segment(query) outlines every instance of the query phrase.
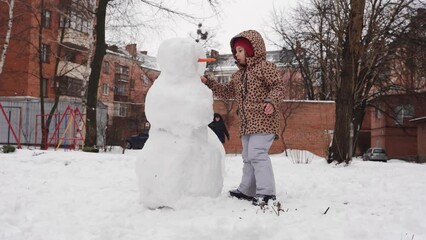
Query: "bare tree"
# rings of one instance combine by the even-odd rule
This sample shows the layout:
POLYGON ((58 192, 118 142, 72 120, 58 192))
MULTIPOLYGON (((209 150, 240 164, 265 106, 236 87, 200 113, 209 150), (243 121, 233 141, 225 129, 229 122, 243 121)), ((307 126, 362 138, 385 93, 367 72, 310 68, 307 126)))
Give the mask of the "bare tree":
POLYGON ((271 38, 267 38, 277 46, 290 50, 293 54, 293 60, 291 63, 291 67, 298 70, 300 74, 304 93, 306 99, 313 100, 317 99, 324 100, 328 100, 333 98, 334 90, 331 85, 333 72, 331 69, 335 69, 336 59, 331 55, 338 46, 334 40, 324 15, 324 11, 328 8, 325 1, 311 1, 311 8, 301 7, 295 9, 293 14, 288 15, 282 10, 275 9, 272 14, 272 30, 280 36, 280 41, 274 42, 271 38))
MULTIPOLYGON (((91 65, 91 72, 89 78, 88 87, 86 115, 86 131, 85 146, 96 146, 97 142, 96 112, 97 106, 97 93, 99 82, 99 80, 103 59, 106 53, 107 45, 105 39, 105 33, 106 21, 108 6, 113 3, 112 0, 98 0, 98 6, 95 13, 96 22, 95 29, 95 50, 91 65)), ((153 7, 159 11, 163 11, 171 15, 186 18, 193 18, 188 14, 168 8, 161 2, 157 2, 141 0, 139 1, 149 6, 153 7)), ((118 7, 120 3, 124 3, 129 8, 135 1, 120 1, 114 2, 116 10, 118 7)), ((207 1, 213 6, 216 2, 212 0, 207 1)))
MULTIPOLYGON (((26 7, 29 10, 30 14, 33 14, 37 24, 31 27, 36 29, 38 33, 38 42, 34 45, 30 43, 37 51, 38 67, 37 76, 39 80, 40 116, 42 138, 41 141, 41 148, 45 150, 48 146, 49 130, 54 114, 57 110, 58 104, 61 96, 69 94, 66 89, 63 89, 64 84, 67 85, 62 78, 82 65, 76 63, 75 66, 69 66, 67 62, 60 68, 60 62, 68 57, 63 53, 63 49, 66 48, 63 43, 65 34, 66 23, 69 19, 71 4, 66 4, 59 6, 53 5, 43 0, 38 4, 34 5, 27 4, 26 7), (58 33, 58 41, 49 41, 54 44, 48 46, 45 44, 46 40, 44 34, 44 28, 50 24, 49 15, 45 15, 50 11, 54 11, 60 14, 60 25, 58 33), (47 96, 47 90, 48 88, 46 80, 44 62, 50 62, 50 58, 54 59, 53 91, 54 103, 46 118, 45 100, 47 96), (53 49, 55 45, 57 49, 53 49)), ((84 65, 84 60, 82 64, 84 65)))
POLYGON ((299 40, 305 50, 315 56, 313 63, 319 65, 323 87, 336 103, 336 119, 333 142, 329 150, 328 162, 348 163, 351 159, 361 126, 368 101, 379 94, 385 94, 389 89, 382 86, 389 86, 390 72, 389 64, 396 59, 394 53, 401 49, 400 44, 394 44, 407 33, 410 18, 415 15, 416 9, 423 3, 416 0, 402 0, 398 1, 390 0, 330 1, 311 0, 309 5, 297 8, 298 18, 297 25, 292 25, 292 37, 286 39, 294 41, 299 40))
POLYGON ((15 0, 1 0, 0 2, 5 2, 8 7, 8 16, 7 29, 4 40, 1 53, 0 54, 0 75, 2 74, 4 63, 5 63, 6 55, 9 44, 11 33, 12 32, 13 20, 14 10, 15 0))

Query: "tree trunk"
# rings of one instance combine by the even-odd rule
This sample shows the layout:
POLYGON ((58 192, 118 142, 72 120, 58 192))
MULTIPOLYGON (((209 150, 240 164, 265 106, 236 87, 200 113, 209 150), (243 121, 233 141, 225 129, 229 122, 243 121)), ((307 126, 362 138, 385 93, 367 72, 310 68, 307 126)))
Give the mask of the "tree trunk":
MULTIPOLYGON (((43 34, 42 36, 43 29, 41 23, 41 19, 43 19, 44 5, 44 0, 42 0, 40 4, 40 21, 38 24, 38 45, 39 75, 39 88, 40 106, 41 122, 40 120, 41 126, 42 137, 41 142, 41 149, 47 149, 48 147, 47 145, 49 132, 48 131, 48 127, 47 129, 45 119, 44 92, 45 86, 43 71, 43 55, 42 42, 43 34)), ((47 49, 44 49, 44 55, 45 53, 48 58, 48 54, 50 54, 47 49)))
POLYGON ((103 59, 106 52, 107 46, 105 42, 105 24, 107 4, 112 0, 100 0, 96 13, 96 23, 95 28, 96 46, 94 56, 91 63, 91 72, 89 78, 87 99, 86 118, 86 132, 85 145, 90 147, 91 146, 96 146, 97 142, 97 125, 96 118, 97 100, 97 96, 99 81, 103 59))
POLYGON ((352 156, 354 155, 356 146, 357 146, 360 131, 364 118, 367 101, 365 98, 357 108, 356 106, 354 110, 353 131, 353 138, 352 147, 353 151, 352 152, 352 156))
MULTIPOLYGON (((47 118, 46 123, 46 128, 49 129, 55 112, 56 112, 59 102, 60 97, 62 93, 59 90, 59 85, 58 76, 60 57, 62 54, 62 46, 61 46, 63 42, 65 34, 65 27, 60 27, 60 36, 59 43, 57 47, 57 51, 55 61, 55 70, 54 72, 55 74, 53 79, 54 83, 54 88, 53 86, 54 92, 54 103, 47 118)), ((59 25, 61 26, 65 26, 65 22, 62 24, 59 25)), ((66 21, 65 17, 63 21, 66 21)))
POLYGON ((8 21, 7 30, 4 41, 2 51, 0 57, 0 76, 2 73, 3 68, 5 61, 6 55, 9 44, 11 34, 13 23, 14 8, 15 0, 11 0, 9 4, 6 0, 6 2, 9 6, 8 17, 8 21))
POLYGON ((352 159, 353 133, 353 129, 352 124, 354 120, 354 93, 355 83, 358 76, 359 63, 361 47, 361 41, 363 21, 363 16, 365 4, 365 0, 352 0, 350 4, 351 8, 350 12, 348 25, 343 46, 342 59, 341 84, 337 94, 336 103, 336 113, 335 130, 332 145, 329 152, 328 162, 330 163, 334 161, 348 163, 352 159))

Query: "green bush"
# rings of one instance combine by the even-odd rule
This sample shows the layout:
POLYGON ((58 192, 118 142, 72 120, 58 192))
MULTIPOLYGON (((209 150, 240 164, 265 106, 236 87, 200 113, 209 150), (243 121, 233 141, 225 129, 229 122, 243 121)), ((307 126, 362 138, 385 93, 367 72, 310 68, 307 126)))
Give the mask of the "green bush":
POLYGON ((98 153, 99 151, 99 149, 92 147, 84 147, 83 150, 85 152, 89 152, 98 153))
POLYGON ((2 148, 3 153, 6 153, 15 152, 16 148, 14 146, 10 145, 4 145, 2 148))

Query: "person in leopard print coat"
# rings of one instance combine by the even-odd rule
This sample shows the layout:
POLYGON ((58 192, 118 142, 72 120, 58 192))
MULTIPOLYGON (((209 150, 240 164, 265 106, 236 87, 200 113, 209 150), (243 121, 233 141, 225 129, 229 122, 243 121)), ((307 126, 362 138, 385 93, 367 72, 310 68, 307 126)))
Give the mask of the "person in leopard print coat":
POLYGON ((256 30, 248 30, 242 32, 231 39, 230 43, 232 52, 239 70, 232 74, 230 82, 225 84, 220 84, 211 77, 201 77, 201 81, 207 85, 213 92, 216 97, 223 99, 234 99, 238 105, 238 115, 240 119, 240 131, 243 147, 242 155, 243 159, 243 174, 241 182, 238 188, 230 191, 230 195, 242 199, 251 200, 256 205, 267 203, 270 199, 275 200, 276 193, 274 176, 271 161, 268 154, 269 149, 274 139, 278 139, 279 135, 279 111, 281 102, 283 98, 284 85, 277 68, 274 64, 266 60, 266 50, 263 38, 256 30))

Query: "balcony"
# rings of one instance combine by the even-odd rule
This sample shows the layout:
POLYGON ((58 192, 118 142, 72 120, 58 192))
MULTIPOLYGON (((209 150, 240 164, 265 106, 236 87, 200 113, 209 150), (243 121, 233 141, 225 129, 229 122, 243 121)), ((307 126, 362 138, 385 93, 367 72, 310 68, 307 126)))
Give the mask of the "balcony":
POLYGON ((57 76, 64 76, 76 79, 84 80, 85 79, 85 74, 89 75, 91 70, 90 68, 88 69, 87 70, 86 65, 82 65, 71 62, 65 61, 60 61, 59 63, 57 76))
POLYGON ((121 102, 127 102, 129 101, 129 97, 127 96, 118 95, 114 95, 114 101, 121 102))
POLYGON ((128 83, 129 81, 129 75, 124 73, 115 73, 115 81, 118 82, 123 82, 128 83))
POLYGON ((82 95, 83 80, 79 79, 77 79, 65 76, 58 76, 56 80, 58 84, 59 90, 59 94, 63 96, 76 97, 81 97, 82 95))
MULTIPOLYGON (((83 51, 89 50, 91 42, 87 33, 82 32, 75 30, 71 28, 66 28, 64 32, 64 38, 62 44, 71 48, 83 51)), ((57 37, 60 38, 60 36, 57 37)))
POLYGON ((128 84, 120 82, 116 82, 116 84, 114 88, 114 101, 124 102, 128 102, 129 100, 129 89, 128 84))

